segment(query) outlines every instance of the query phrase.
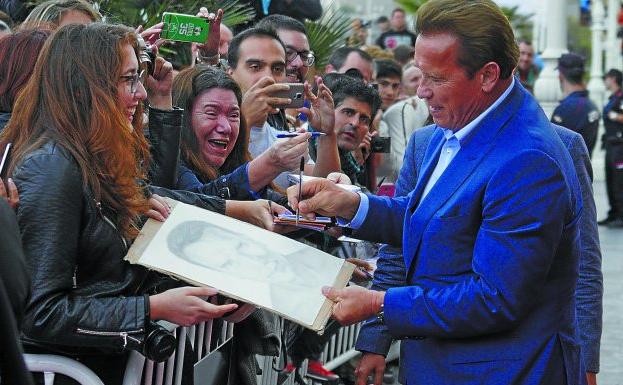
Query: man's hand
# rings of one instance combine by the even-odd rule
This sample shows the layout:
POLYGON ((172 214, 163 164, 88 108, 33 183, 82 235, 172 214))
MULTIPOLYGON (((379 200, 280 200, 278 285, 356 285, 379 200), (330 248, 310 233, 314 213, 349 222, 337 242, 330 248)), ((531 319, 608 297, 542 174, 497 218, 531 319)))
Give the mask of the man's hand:
POLYGON ((374 315, 380 311, 384 300, 385 292, 369 290, 358 286, 352 286, 342 289, 337 289, 325 286, 322 290, 323 295, 335 303, 332 310, 332 318, 336 319, 341 325, 350 325, 367 319, 374 315))
POLYGON ((586 372, 587 380, 587 385, 597 385, 596 374, 597 373, 590 372, 586 372))
POLYGON ((364 352, 358 366, 355 370, 356 381, 356 385, 369 385, 368 378, 370 376, 374 376, 374 385, 381 385, 386 365, 384 356, 382 355, 372 353, 364 352))
POLYGON ((347 191, 335 185, 335 183, 325 179, 317 179, 302 184, 301 191, 302 202, 298 202, 298 196, 299 188, 298 184, 288 188, 287 193, 288 200, 290 207, 299 209, 300 214, 307 216, 309 218, 315 218, 315 214, 332 217, 338 216, 347 220, 351 220, 356 213, 359 206, 360 198, 358 194, 347 191))
POLYGON ((154 62, 154 70, 153 74, 148 74, 145 84, 148 92, 149 103, 151 107, 167 111, 172 109, 172 94, 173 72, 173 67, 171 63, 167 61, 162 57, 158 56, 154 62))
POLYGON ((290 90, 287 84, 276 83, 271 77, 264 77, 246 91, 243 97, 241 108, 241 114, 245 117, 248 128, 257 127, 262 127, 266 121, 268 114, 277 113, 279 110, 273 106, 277 105, 283 105, 288 104, 292 101, 288 98, 280 98, 271 96, 276 92, 290 90))
POLYGON ((322 132, 328 135, 335 135, 334 124, 335 120, 334 109, 334 103, 331 92, 328 87, 324 84, 321 77, 316 76, 315 81, 318 87, 318 91, 317 95, 314 95, 308 82, 304 82, 305 97, 310 101, 311 107, 309 108, 304 107, 297 110, 298 112, 306 114, 308 117, 310 126, 314 128, 317 131, 322 132))

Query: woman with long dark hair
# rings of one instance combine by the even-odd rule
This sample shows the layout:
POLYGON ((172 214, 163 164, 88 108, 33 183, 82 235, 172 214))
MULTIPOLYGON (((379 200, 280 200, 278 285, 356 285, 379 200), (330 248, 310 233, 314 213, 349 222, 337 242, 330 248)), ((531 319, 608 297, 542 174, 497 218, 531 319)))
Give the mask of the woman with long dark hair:
MULTIPOLYGON (((239 86, 230 76, 218 69, 208 66, 201 65, 181 71, 173 82, 173 100, 175 105, 185 110, 181 138, 181 162, 176 188, 240 200, 250 200, 264 197, 279 198, 279 194, 272 194, 270 190, 271 182, 282 173, 292 169, 291 161, 285 161, 293 156, 295 163, 299 163, 298 149, 286 141, 278 142, 253 160, 248 152, 249 138, 249 131, 241 114, 242 94, 239 86)), ((333 119, 333 103, 329 89, 320 82, 318 96, 314 95, 306 84, 306 97, 313 102, 311 109, 303 109, 316 120, 323 121, 316 117, 322 114, 332 129, 333 119)), ((312 137, 310 133, 299 133, 306 138, 312 137)))
POLYGON ((272 224, 272 215, 266 210, 248 214, 249 205, 196 195, 189 197, 142 184, 150 159, 148 145, 142 133, 142 102, 147 96, 138 59, 137 33, 127 27, 94 23, 89 25, 71 25, 59 29, 44 46, 31 79, 17 98, 11 119, 0 139, 0 150, 10 141, 14 146, 8 171, 21 191, 18 218, 27 262, 32 279, 32 292, 24 319, 24 343, 27 350, 33 352, 55 352, 78 358, 97 373, 106 384, 120 383, 128 349, 144 350, 146 337, 155 327, 153 320, 166 320, 181 325, 190 325, 216 317, 234 309, 236 305, 215 306, 203 298, 216 294, 214 289, 185 287, 168 289, 180 284, 123 260, 129 244, 137 235, 145 213, 162 219, 169 213, 165 202, 152 197, 151 192, 182 198, 208 209, 260 223, 266 215, 272 224))

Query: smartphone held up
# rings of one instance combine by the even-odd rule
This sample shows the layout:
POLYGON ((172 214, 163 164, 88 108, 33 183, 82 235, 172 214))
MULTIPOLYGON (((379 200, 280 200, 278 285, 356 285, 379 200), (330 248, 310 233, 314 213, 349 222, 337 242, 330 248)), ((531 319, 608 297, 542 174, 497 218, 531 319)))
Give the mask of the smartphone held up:
POLYGON ((207 39, 209 31, 209 20, 206 18, 184 14, 165 12, 163 15, 162 21, 164 24, 160 37, 167 40, 185 42, 204 43, 207 39))

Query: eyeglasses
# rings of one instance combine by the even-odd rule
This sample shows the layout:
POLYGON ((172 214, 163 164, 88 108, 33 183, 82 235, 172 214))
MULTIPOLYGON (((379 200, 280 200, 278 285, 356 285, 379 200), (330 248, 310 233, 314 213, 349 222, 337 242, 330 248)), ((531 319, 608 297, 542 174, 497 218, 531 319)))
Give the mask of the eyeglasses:
POLYGON ((136 73, 133 75, 126 75, 119 77, 124 81, 129 82, 130 88, 130 93, 135 94, 137 90, 138 84, 139 83, 144 84, 147 72, 143 69, 140 73, 136 73))
POLYGON ((309 67, 313 66, 315 61, 315 57, 313 51, 298 51, 288 48, 286 51, 286 58, 288 63, 294 62, 297 56, 300 56, 304 66, 309 67))

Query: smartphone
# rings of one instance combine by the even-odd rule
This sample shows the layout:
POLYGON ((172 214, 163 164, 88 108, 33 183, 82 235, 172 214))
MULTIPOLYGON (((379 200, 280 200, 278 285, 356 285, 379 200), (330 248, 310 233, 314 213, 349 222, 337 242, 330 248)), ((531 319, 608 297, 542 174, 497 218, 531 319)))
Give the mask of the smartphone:
POLYGON ((280 91, 270 95, 274 97, 285 98, 289 98, 291 101, 291 103, 286 105, 275 105, 274 107, 283 109, 294 108, 300 108, 304 106, 304 85, 301 83, 285 83, 290 87, 289 90, 284 91, 280 91))
POLYGON ((191 42, 204 43, 207 39, 209 31, 209 23, 208 19, 190 15, 166 12, 162 16, 163 28, 160 37, 167 40, 186 42, 191 42))
POLYGON ((5 177, 5 168, 8 164, 9 155, 12 144, 13 143, 8 143, 5 148, 2 158, 0 162, 0 177, 4 179, 5 177))
POLYGON ((389 153, 391 149, 391 137, 373 137, 371 141, 371 152, 374 153, 389 153))

